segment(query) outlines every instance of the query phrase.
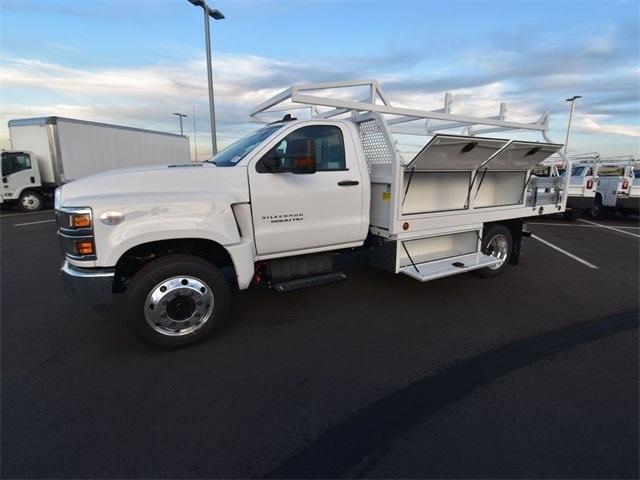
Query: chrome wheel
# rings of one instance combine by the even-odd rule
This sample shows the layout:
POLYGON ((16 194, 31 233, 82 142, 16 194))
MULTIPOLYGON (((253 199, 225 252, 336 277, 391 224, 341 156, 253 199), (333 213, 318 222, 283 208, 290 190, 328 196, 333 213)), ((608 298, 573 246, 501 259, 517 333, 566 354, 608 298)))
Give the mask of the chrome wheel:
POLYGON ((151 328, 162 335, 173 336, 179 336, 191 334, 202 328, 212 315, 214 306, 214 297, 211 288, 204 282, 196 277, 188 276, 176 276, 168 279, 156 285, 147 296, 144 310, 146 319, 151 328))
POLYGON ((500 262, 494 265, 487 267, 493 270, 497 270, 501 268, 508 256, 509 243, 507 237, 502 234, 497 234, 491 238, 487 244, 486 251, 485 253, 490 256, 494 257, 500 260, 500 262))
POLYGON ((20 203, 23 210, 28 211, 36 211, 40 209, 41 205, 41 200, 38 194, 27 192, 20 197, 20 203))

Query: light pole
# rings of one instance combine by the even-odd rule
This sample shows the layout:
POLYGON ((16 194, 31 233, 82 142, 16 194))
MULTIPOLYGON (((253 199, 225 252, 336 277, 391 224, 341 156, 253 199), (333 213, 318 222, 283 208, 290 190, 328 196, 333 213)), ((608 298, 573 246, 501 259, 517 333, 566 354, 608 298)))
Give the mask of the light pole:
POLYGON ((580 98, 582 98, 582 96, 578 95, 574 95, 573 97, 566 99, 566 101, 571 103, 570 114, 568 123, 564 152, 566 155, 568 147, 572 118, 574 113, 575 107, 575 101, 580 98))
POLYGON ((213 82, 212 71, 211 48, 209 22, 209 17, 219 20, 226 18, 219 10, 208 7, 204 0, 187 0, 192 4, 203 8, 204 16, 205 34, 206 52, 207 64, 208 82, 209 100, 211 127, 212 151, 214 156, 217 152, 217 147, 214 103, 213 82))
POLYGON ((194 153, 195 161, 197 162, 198 160, 197 143, 196 116, 195 105, 193 105, 193 116, 192 114, 193 122, 193 126, 194 146, 194 153))
POLYGON ((183 132, 183 118, 186 118, 188 115, 180 113, 173 113, 173 115, 175 115, 179 117, 180 129, 180 135, 184 135, 183 132))

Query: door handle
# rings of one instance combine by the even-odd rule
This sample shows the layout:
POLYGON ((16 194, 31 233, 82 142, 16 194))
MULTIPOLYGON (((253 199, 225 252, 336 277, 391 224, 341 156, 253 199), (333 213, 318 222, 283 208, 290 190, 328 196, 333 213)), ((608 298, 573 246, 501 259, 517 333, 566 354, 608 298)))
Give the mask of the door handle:
POLYGON ((338 182, 337 186, 355 186, 359 185, 359 181, 351 180, 345 180, 338 182))

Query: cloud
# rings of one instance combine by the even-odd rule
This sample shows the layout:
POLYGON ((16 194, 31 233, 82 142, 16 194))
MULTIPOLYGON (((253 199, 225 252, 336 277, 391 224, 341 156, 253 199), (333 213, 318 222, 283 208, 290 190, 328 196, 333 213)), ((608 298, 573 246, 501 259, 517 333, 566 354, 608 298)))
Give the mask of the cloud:
MULTIPOLYGON (((618 28, 603 28, 595 35, 574 35, 577 39, 571 44, 547 41, 528 43, 516 40, 506 47, 495 44, 433 60, 415 50, 391 51, 371 57, 343 58, 338 61, 292 61, 253 55, 232 54, 216 52, 214 59, 216 107, 222 146, 251 128, 247 123, 250 108, 293 83, 344 80, 356 78, 378 78, 394 104, 416 108, 436 109, 442 107, 444 91, 453 93, 453 112, 478 116, 496 116, 501 101, 509 101, 508 118, 523 121, 535 121, 546 108, 555 115, 556 134, 564 129, 568 107, 564 99, 575 93, 585 96, 579 102, 574 124, 575 132, 636 138, 640 136, 638 124, 640 70, 634 62, 637 46, 628 41, 629 25, 618 28)), ((6 121, 10 118, 49 115, 68 116, 158 129, 175 131, 178 121, 171 114, 177 110, 191 115, 192 105, 197 107, 199 152, 206 151, 208 134, 208 93, 204 58, 116 68, 75 67, 47 61, 42 58, 17 58, 5 57, 0 59, 0 82, 4 98, 0 119, 0 138, 7 138, 6 121)))

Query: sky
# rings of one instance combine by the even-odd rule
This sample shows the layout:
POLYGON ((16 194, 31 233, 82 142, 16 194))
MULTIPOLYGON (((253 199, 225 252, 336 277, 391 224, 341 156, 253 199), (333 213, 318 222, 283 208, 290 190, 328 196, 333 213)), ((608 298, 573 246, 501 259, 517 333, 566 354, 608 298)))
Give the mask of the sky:
MULTIPOLYGON (((249 109, 293 83, 377 78, 393 105, 424 109, 441 109, 445 91, 453 94, 452 112, 483 116, 497 116, 500 102, 507 102, 507 120, 536 121, 546 109, 551 114, 551 139, 560 144, 565 142, 570 96, 579 95, 571 133, 569 152, 598 152, 602 155, 640 155, 640 3, 636 1, 483 1, 429 0, 401 1, 209 0, 210 5, 222 11, 227 18, 211 23, 215 98, 219 145, 223 147, 257 127, 248 122, 249 109)), ((202 10, 183 0, 0 0, 0 147, 9 148, 8 119, 55 115, 174 132, 180 130, 174 112, 186 113, 185 134, 193 138, 193 110, 195 106, 198 159, 208 158, 211 152, 202 10)))

